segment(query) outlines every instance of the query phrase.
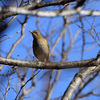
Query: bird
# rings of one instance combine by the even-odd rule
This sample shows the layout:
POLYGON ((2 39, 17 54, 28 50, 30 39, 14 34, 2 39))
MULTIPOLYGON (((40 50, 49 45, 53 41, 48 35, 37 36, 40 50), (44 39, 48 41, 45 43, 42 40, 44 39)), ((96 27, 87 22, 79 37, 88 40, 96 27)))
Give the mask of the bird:
POLYGON ((47 41, 41 34, 38 30, 33 30, 35 31, 29 31, 32 35, 34 39, 33 42, 33 52, 35 56, 39 61, 44 62, 44 61, 48 62, 49 60, 49 45, 47 41))

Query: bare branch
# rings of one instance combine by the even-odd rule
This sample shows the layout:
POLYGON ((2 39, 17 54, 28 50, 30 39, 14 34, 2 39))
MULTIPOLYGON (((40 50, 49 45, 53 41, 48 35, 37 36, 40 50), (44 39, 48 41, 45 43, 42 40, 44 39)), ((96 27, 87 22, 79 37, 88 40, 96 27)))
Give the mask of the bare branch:
POLYGON ((10 65, 23 67, 32 68, 47 69, 61 69, 72 68, 76 68, 89 67, 94 66, 92 67, 97 66, 100 64, 100 54, 98 58, 98 55, 97 58, 90 59, 88 60, 76 61, 68 62, 56 63, 52 63, 38 62, 26 61, 14 59, 9 59, 2 57, 0 57, 0 62, 1 64, 10 65))
POLYGON ((22 8, 18 7, 20 8, 13 7, 5 8, 0 7, 0 13, 11 12, 15 14, 28 14, 35 15, 43 17, 51 17, 62 16, 66 16, 66 15, 70 16, 74 14, 77 14, 91 16, 100 16, 100 12, 99 11, 85 10, 81 10, 80 8, 69 10, 63 10, 61 13, 59 10, 53 11, 32 11, 22 8))
POLYGON ((72 96, 78 87, 79 87, 79 86, 82 82, 88 75, 93 74, 95 71, 99 71, 100 70, 100 65, 99 66, 89 67, 89 68, 85 68, 81 70, 79 73, 78 73, 74 76, 74 78, 67 89, 66 90, 61 100, 70 100, 72 98, 72 96), (95 69, 96 69, 96 70, 95 69), (94 70, 95 70, 95 71, 94 70))

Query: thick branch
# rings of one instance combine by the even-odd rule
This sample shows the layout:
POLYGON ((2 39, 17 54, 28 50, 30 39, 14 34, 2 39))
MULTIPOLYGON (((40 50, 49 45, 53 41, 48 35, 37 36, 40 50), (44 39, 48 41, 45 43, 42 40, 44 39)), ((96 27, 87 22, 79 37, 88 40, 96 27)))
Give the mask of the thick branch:
MULTIPOLYGON (((32 68, 47 69, 62 69, 75 68, 88 67, 92 66, 96 66, 100 64, 100 60, 97 60, 97 58, 89 59, 90 60, 76 61, 69 62, 57 63, 49 63, 41 62, 27 61, 20 60, 14 59, 9 59, 2 57, 0 57, 0 64, 10 65, 14 66, 27 67, 32 68)), ((100 59, 99 57, 98 59, 100 59)))
POLYGON ((79 86, 83 81, 86 77, 94 73, 95 72, 99 71, 100 69, 100 65, 98 66, 96 66, 82 69, 80 72, 75 75, 72 81, 66 90, 64 94, 65 95, 63 95, 61 100, 71 100, 73 95, 79 86))
POLYGON ((0 13, 13 12, 11 13, 18 14, 28 14, 35 15, 43 17, 51 17, 60 16, 71 15, 75 14, 88 15, 96 16, 100 16, 100 12, 98 11, 87 10, 75 9, 69 10, 65 10, 61 12, 59 10, 53 11, 32 11, 22 8, 18 7, 20 8, 13 7, 5 8, 0 7, 0 13))

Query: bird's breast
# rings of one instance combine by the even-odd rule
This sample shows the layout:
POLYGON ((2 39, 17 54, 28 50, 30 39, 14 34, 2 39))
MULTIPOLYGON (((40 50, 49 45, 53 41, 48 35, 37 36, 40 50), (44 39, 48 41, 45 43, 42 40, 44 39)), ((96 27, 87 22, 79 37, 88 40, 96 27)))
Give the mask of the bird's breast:
POLYGON ((34 39, 33 44, 33 50, 34 54, 37 58, 38 59, 41 61, 44 61, 44 59, 48 59, 49 55, 49 51, 48 44, 46 39, 39 39, 38 41, 34 39))

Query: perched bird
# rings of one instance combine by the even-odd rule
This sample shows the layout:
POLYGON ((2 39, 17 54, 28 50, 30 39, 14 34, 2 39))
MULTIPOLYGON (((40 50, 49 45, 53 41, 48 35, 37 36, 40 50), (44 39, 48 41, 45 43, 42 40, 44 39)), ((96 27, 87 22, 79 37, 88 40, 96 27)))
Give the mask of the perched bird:
POLYGON ((38 30, 33 30, 35 31, 30 31, 28 32, 32 33, 33 39, 34 37, 33 44, 33 50, 34 54, 38 60, 43 62, 44 61, 48 62, 49 60, 49 46, 47 40, 42 36, 38 30))

